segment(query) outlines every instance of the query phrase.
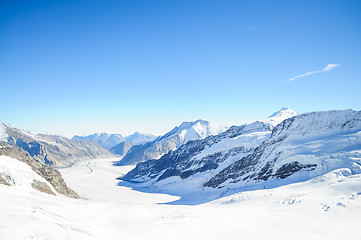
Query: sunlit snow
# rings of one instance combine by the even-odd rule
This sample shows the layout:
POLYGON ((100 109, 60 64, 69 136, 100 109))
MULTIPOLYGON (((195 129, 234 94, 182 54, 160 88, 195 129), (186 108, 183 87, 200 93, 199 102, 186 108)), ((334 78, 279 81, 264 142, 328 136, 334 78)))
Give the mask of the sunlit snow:
POLYGON ((359 226, 361 222, 361 187, 360 174, 350 175, 347 169, 340 169, 306 182, 289 185, 274 189, 243 192, 200 205, 169 205, 164 203, 175 201, 178 197, 162 194, 153 194, 138 192, 125 187, 118 186, 115 178, 129 171, 131 167, 116 167, 111 165, 114 158, 79 162, 69 168, 60 169, 69 186, 78 192, 83 198, 78 200, 60 196, 53 196, 38 192, 27 192, 20 189, 0 184, 0 235, 2 239, 288 239, 359 239, 359 226))

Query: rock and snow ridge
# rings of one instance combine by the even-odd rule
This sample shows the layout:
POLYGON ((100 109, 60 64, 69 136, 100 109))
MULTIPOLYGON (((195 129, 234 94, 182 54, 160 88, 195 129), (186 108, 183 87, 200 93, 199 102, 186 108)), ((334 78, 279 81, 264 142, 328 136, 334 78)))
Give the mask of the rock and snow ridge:
MULTIPOLYGON (((20 163, 11 164, 12 161, 12 160, 16 161, 26 164, 33 172, 31 173, 27 173, 27 176, 38 175, 48 183, 45 184, 37 178, 29 179, 25 181, 31 182, 31 186, 36 189, 47 193, 55 195, 57 193, 73 198, 79 198, 78 194, 68 187, 61 175, 59 171, 48 165, 39 162, 35 160, 30 156, 22 149, 18 150, 7 143, 0 143, 0 163, 2 160, 6 161, 1 163, 3 171, 0 171, 0 183, 11 186, 15 184, 12 181, 13 175, 8 173, 14 171, 18 171, 12 168, 17 168, 20 163), (50 184, 52 188, 46 186, 50 184), (8 159, 13 159, 11 160, 6 160, 8 159)), ((28 170, 25 171, 29 172, 28 170)))
POLYGON ((158 159, 169 152, 175 150, 184 144, 190 141, 198 140, 203 139, 207 137, 212 135, 216 135, 226 130, 226 128, 222 127, 210 122, 202 120, 198 120, 193 122, 184 122, 179 126, 170 131, 164 135, 159 137, 152 142, 149 142, 143 145, 137 146, 133 146, 117 165, 124 165, 135 164, 139 162, 142 162, 153 159, 158 159))
MULTIPOLYGON (((243 132, 242 127, 231 127, 227 132, 198 141, 194 141, 184 145, 177 150, 169 153, 158 160, 153 160, 138 164, 136 168, 120 179, 133 182, 138 182, 138 187, 148 187, 175 194, 198 191, 212 191, 212 189, 226 189, 231 193, 239 190, 267 188, 310 179, 336 169, 347 168, 351 174, 361 173, 361 113, 350 110, 338 111, 317 112, 298 115, 288 118, 273 128, 266 122, 258 122, 246 126, 262 123, 263 127, 252 132, 243 132), (236 134, 230 134, 234 130, 236 134)), ((274 114, 269 118, 275 118, 274 114)))
POLYGON ((21 189, 21 191, 31 192, 35 191, 39 191, 47 193, 55 196, 55 189, 43 178, 36 173, 26 164, 13 158, 6 156, 0 156, 0 184, 2 184, 21 189))
POLYGON ((361 173, 361 111, 357 112, 352 110, 346 110, 342 111, 337 111, 317 112, 302 114, 284 121, 273 129, 271 137, 261 145, 250 155, 241 159, 228 167, 205 183, 204 186, 209 187, 221 187, 230 186, 239 187, 256 188, 262 185, 269 187, 274 187, 289 183, 307 180, 314 177, 319 176, 336 169, 345 168, 349 169, 351 174, 356 174, 361 173))

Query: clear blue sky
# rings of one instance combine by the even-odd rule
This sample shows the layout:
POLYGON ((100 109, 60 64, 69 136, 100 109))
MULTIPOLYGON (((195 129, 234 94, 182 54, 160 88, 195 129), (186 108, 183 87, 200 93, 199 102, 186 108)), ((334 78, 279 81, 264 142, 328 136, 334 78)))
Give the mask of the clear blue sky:
POLYGON ((66 1, 28 1, 0 0, 0 120, 30 131, 63 134, 76 133, 80 134, 103 131, 127 134, 137 131, 161 134, 184 121, 203 119, 222 124, 238 124, 264 118, 284 106, 300 112, 336 109, 361 109, 361 1, 340 0, 336 1, 252 1, 144 0, 66 1), (328 71, 321 71, 329 64, 341 64, 328 71), (289 81, 290 79, 309 72, 314 73, 289 81))

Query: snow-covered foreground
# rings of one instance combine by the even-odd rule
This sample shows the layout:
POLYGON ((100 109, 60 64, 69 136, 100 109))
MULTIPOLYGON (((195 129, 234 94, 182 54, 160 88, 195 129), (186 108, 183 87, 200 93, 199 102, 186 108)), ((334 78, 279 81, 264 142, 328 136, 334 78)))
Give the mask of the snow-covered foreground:
POLYGON ((361 232, 359 227, 361 223, 361 174, 351 175, 348 169, 337 170, 306 182, 294 184, 273 189, 244 192, 201 205, 176 205, 158 204, 175 201, 178 197, 162 194, 153 194, 138 192, 125 187, 117 186, 116 178, 130 170, 130 167, 118 167, 112 166, 113 159, 104 159, 79 162, 71 167, 60 170, 68 185, 84 198, 79 200, 60 196, 53 196, 34 191, 28 192, 18 188, 0 185, 0 239, 7 239, 197 239, 359 239, 361 232))

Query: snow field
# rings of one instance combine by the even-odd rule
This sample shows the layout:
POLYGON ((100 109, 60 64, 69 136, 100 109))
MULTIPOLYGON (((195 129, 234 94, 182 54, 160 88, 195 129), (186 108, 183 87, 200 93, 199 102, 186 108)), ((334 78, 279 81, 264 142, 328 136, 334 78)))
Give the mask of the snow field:
POLYGON ((340 169, 308 181, 271 189, 243 192, 200 205, 171 205, 163 203, 175 201, 179 197, 163 194, 153 194, 139 192, 126 187, 117 186, 116 178, 130 170, 132 166, 116 167, 111 164, 117 159, 104 159, 100 160, 82 161, 69 168, 59 169, 69 186, 79 193, 82 199, 72 199, 61 196, 53 196, 38 192, 29 192, 0 184, 0 235, 2 239, 186 239, 329 239, 359 239, 361 218, 361 179, 359 174, 350 175, 350 169, 340 169))

